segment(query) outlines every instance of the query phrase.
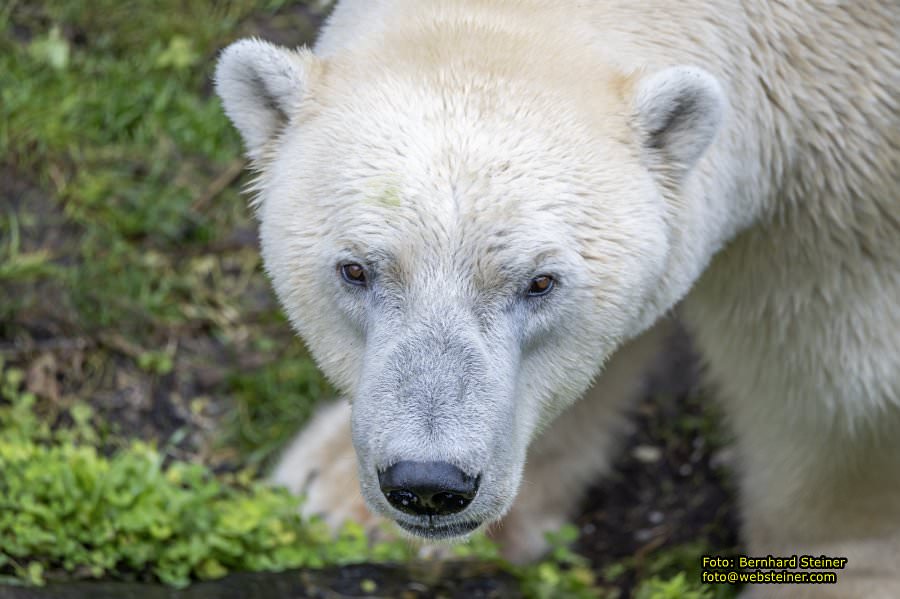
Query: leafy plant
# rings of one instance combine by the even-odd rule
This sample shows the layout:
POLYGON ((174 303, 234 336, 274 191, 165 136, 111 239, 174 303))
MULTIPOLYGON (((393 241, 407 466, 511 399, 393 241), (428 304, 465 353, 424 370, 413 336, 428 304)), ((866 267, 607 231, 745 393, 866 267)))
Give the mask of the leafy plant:
POLYGON ((713 599, 713 592, 711 587, 689 582, 685 573, 682 572, 667 580, 654 577, 647 580, 641 585, 635 595, 635 599, 713 599))
POLYGON ((635 599, 732 599, 738 595, 739 588, 735 585, 719 584, 706 584, 701 582, 701 556, 712 553, 711 549, 701 542, 677 545, 658 550, 640 560, 635 557, 626 558, 606 568, 603 573, 604 581, 611 582, 617 580, 629 573, 636 574, 639 580, 635 593, 635 599))
MULTIPOLYGON (((267 571, 367 562, 406 561, 418 555, 415 546, 402 539, 371 542, 360 525, 350 522, 335 536, 321 520, 300 517, 300 499, 256 479, 250 470, 219 476, 203 465, 170 459, 152 444, 108 438, 103 444, 95 428, 96 416, 89 406, 78 402, 65 414, 68 425, 52 428, 34 412, 36 396, 21 390, 24 372, 0 365, 0 569, 16 580, 41 585, 46 579, 97 578, 159 580, 176 587, 242 570, 267 571)), ((585 560, 565 548, 578 534, 572 526, 551 537, 554 547, 552 558, 534 567, 519 568, 503 565, 520 578, 525 596, 581 599, 597 595, 585 560)), ((499 561, 497 547, 482 536, 454 549, 457 557, 499 561)))
POLYGON ((571 551, 569 547, 578 538, 578 529, 572 525, 566 525, 557 532, 548 534, 547 538, 551 546, 550 558, 533 566, 519 567, 515 571, 528 595, 537 599, 586 599, 597 596, 598 592, 595 586, 594 576, 587 559, 571 551))
POLYGON ((70 411, 71 426, 51 431, 33 414, 34 396, 17 390, 22 374, 15 370, 3 371, 3 394, 7 401, 0 408, 0 566, 11 570, 13 575, 39 585, 47 577, 77 577, 154 578, 179 587, 195 579, 215 578, 235 570, 279 570, 298 567, 316 567, 387 558, 399 560, 411 557, 411 545, 400 540, 370 546, 360 526, 349 523, 336 538, 321 521, 300 518, 299 500, 282 489, 273 488, 243 473, 217 476, 203 465, 167 459, 153 445, 133 440, 106 456, 88 441, 98 439, 89 422, 93 412, 82 403, 70 411))

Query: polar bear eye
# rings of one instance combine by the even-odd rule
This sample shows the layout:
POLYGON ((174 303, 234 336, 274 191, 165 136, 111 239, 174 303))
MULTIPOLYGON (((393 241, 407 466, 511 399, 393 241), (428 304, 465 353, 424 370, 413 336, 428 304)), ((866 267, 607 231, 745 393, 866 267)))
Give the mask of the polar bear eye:
POLYGON ((533 297, 542 296, 547 294, 552 291, 555 285, 554 279, 548 275, 540 275, 540 276, 533 278, 530 283, 527 293, 528 296, 533 297))
POLYGON ((340 272, 342 277, 347 283, 358 286, 366 286, 366 279, 365 270, 361 265, 354 263, 340 264, 340 272))

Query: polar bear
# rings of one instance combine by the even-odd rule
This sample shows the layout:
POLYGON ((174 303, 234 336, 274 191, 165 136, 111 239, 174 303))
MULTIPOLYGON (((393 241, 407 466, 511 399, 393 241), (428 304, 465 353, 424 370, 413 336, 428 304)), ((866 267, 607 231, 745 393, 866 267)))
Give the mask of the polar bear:
POLYGON ((750 555, 826 555, 850 560, 833 585, 749 586, 748 596, 900 597, 900 100, 900 5, 894 1, 781 3, 761 0, 592 0, 344 0, 335 8, 314 50, 281 48, 256 40, 237 41, 223 52, 216 71, 217 90, 258 174, 254 187, 264 263, 290 320, 329 379, 351 400, 321 412, 286 453, 274 478, 309 495, 308 508, 340 518, 365 516, 364 504, 418 538, 457 538, 502 519, 498 535, 513 555, 526 560, 542 551, 541 533, 569 517, 586 484, 604 471, 635 382, 677 307, 700 352, 736 435, 744 540, 750 555))

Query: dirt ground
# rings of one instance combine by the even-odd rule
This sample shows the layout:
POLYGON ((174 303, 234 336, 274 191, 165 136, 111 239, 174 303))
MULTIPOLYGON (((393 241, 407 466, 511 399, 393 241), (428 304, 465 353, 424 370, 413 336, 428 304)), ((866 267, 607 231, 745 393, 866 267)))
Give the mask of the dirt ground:
POLYGON ((678 331, 648 377, 643 396, 635 407, 632 419, 633 428, 626 440, 610 477, 596 483, 583 503, 583 510, 577 521, 582 534, 577 544, 578 551, 589 558, 598 575, 611 573, 608 569, 623 561, 630 565, 616 581, 626 597, 651 561, 675 547, 676 553, 670 559, 684 559, 683 568, 700 567, 692 562, 703 552, 723 553, 735 551, 738 545, 738 523, 733 486, 729 469, 733 461, 733 452, 715 407, 701 385, 701 368, 684 331, 678 331))

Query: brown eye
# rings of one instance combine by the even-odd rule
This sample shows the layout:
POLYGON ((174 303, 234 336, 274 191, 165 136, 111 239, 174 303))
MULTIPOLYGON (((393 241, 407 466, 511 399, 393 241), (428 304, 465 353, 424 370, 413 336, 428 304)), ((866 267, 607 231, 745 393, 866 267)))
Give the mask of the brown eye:
POLYGON ((364 286, 366 283, 365 269, 361 265, 354 263, 340 265, 340 271, 343 279, 350 284, 360 286, 364 286))
POLYGON ((547 275, 541 275, 531 280, 527 293, 527 295, 532 297, 545 295, 553 289, 555 283, 553 278, 547 275))

